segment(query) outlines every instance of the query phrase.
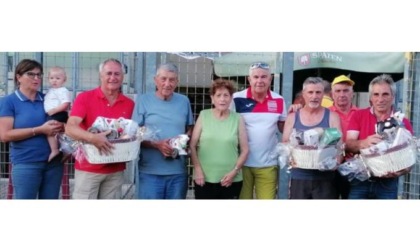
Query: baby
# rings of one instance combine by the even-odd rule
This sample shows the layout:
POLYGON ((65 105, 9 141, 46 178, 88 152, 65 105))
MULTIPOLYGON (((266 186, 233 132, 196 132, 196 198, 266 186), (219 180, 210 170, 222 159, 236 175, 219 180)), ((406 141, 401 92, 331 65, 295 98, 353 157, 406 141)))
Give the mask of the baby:
MULTIPOLYGON (((66 73, 64 69, 60 67, 52 67, 48 73, 48 80, 50 87, 44 98, 44 108, 48 116, 48 120, 55 120, 61 122, 66 123, 68 118, 68 111, 71 102, 70 93, 68 89, 63 86, 66 81, 66 73)), ((48 161, 49 162, 60 153, 57 139, 53 136, 49 136, 48 140, 51 150, 48 161)))

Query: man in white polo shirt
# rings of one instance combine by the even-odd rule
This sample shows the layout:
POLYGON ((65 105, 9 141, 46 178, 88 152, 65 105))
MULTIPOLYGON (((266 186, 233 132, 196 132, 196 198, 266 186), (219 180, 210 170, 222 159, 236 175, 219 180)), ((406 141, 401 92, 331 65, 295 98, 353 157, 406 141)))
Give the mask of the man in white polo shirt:
POLYGON ((277 159, 273 153, 276 145, 279 141, 279 137, 278 133, 282 132, 287 113, 285 102, 282 96, 270 90, 272 78, 269 64, 262 62, 256 62, 250 66, 248 79, 250 87, 242 91, 234 93, 231 109, 241 114, 245 121, 248 137, 250 151, 246 162, 243 167, 243 184, 240 196, 240 199, 252 199, 254 194, 254 187, 256 199, 275 199, 277 191, 278 167, 277 159))

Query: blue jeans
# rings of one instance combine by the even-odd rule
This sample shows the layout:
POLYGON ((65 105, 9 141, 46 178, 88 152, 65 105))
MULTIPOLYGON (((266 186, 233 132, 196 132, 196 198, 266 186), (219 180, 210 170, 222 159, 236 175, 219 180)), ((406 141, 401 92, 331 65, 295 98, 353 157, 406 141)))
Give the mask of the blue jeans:
POLYGON ((185 199, 186 197, 188 185, 188 174, 164 175, 155 175, 138 172, 138 180, 136 184, 136 193, 138 199, 185 199))
POLYGON ((14 192, 14 199, 58 199, 63 175, 63 164, 59 161, 49 163, 45 162, 23 163, 13 165, 12 172, 12 180, 14 192))
POLYGON ((374 178, 364 181, 360 181, 355 179, 350 182, 350 188, 349 199, 397 199, 398 193, 398 178, 374 178))

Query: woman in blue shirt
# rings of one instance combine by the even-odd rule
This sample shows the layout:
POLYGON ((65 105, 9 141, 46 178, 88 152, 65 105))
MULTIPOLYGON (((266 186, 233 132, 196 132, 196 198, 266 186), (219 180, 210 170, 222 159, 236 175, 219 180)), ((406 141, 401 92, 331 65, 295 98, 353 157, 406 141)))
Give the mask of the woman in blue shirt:
POLYGON ((47 135, 54 135, 63 130, 63 124, 53 120, 47 121, 46 113, 43 107, 44 95, 38 91, 42 83, 43 71, 43 66, 38 62, 33 60, 23 59, 16 67, 14 75, 15 84, 17 88, 14 92, 3 98, 0 109, 0 139, 4 142, 10 142, 10 157, 13 168, 11 173, 15 199, 57 199, 59 196, 61 181, 63 173, 63 165, 59 157, 47 163, 50 151, 48 143, 47 135))

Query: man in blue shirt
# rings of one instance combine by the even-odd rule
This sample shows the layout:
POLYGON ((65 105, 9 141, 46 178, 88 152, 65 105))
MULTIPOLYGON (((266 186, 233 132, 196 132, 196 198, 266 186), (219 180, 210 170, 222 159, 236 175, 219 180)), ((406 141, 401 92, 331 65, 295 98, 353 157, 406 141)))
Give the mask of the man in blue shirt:
POLYGON ((163 64, 158 67, 156 75, 154 79, 156 86, 156 91, 153 93, 147 93, 137 97, 136 103, 133 114, 133 120, 138 122, 139 126, 144 126, 148 129, 155 132, 156 139, 146 141, 142 141, 140 157, 138 163, 138 180, 136 186, 138 199, 185 199, 188 187, 188 177, 184 155, 177 158, 172 158, 173 150, 169 143, 169 139, 185 133, 190 136, 192 129, 194 123, 190 103, 188 97, 174 92, 178 82, 178 70, 176 66, 172 64, 163 64))

